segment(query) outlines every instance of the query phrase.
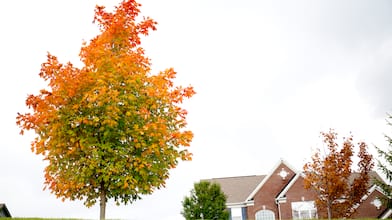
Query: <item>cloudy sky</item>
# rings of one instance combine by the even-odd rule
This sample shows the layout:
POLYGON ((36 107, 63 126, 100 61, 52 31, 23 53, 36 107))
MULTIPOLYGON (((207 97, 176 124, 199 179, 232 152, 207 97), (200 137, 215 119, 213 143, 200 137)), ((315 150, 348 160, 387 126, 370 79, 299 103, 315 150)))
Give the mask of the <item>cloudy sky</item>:
MULTIPOLYGON (((387 113, 392 113, 392 24, 392 1, 309 1, 211 0, 142 0, 142 15, 153 17, 159 24, 158 29, 142 42, 152 62, 154 72, 173 66, 178 73, 177 84, 194 86, 198 94, 184 104, 189 113, 189 128, 196 134, 190 150, 195 154, 193 161, 180 163, 167 182, 167 187, 128 206, 116 207, 112 202, 107 207, 107 218, 144 220, 157 219, 181 219, 181 201, 197 180, 208 178, 243 175, 266 174, 282 158, 299 170, 310 157, 313 149, 322 146, 318 133, 334 127, 342 137, 352 132, 356 140, 365 140, 370 146, 369 151, 374 152, 373 143, 383 148, 387 147, 382 134, 392 134, 385 121, 387 113)), ((24 101, 28 93, 36 93, 45 85, 38 76, 41 63, 45 61, 47 50, 58 57, 63 62, 71 61, 78 64, 78 53, 83 40, 89 40, 98 33, 96 26, 92 24, 94 5, 99 4, 110 6, 116 5, 120 0, 36 0, 0 1, 0 54, 1 58, 0 93, 2 104, 0 119, 0 131, 2 139, 0 146, 0 203, 6 203, 12 215, 16 217, 57 217, 98 218, 98 206, 88 209, 80 202, 62 202, 43 189, 43 171, 45 164, 40 157, 30 152, 30 143, 33 133, 21 137, 15 123, 16 112, 27 112, 24 101)))

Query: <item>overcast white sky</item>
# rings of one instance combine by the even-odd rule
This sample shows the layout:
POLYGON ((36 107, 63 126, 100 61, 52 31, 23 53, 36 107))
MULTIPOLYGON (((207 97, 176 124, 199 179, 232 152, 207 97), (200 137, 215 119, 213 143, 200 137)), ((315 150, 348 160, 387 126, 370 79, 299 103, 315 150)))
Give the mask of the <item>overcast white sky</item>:
MULTIPOLYGON (((110 203, 107 209, 107 218, 144 220, 157 219, 172 220, 181 218, 181 201, 189 192, 194 182, 206 178, 243 175, 267 174, 281 157, 300 170, 311 155, 312 149, 322 146, 318 133, 334 127, 343 137, 352 132, 356 140, 365 140, 373 153, 372 143, 386 149, 383 133, 392 134, 385 121, 387 112, 392 113, 392 7, 392 1, 330 1, 192 0, 142 0, 142 15, 153 17, 159 24, 158 31, 152 33, 143 43, 148 55, 152 60, 154 72, 173 66, 178 73, 178 83, 185 85, 192 84, 198 94, 184 105, 189 112, 189 128, 194 131, 195 137, 190 149, 194 154, 193 162, 183 162, 172 172, 166 188, 156 192, 131 205, 117 207, 110 203)), ((2 139, 0 146, 0 203, 5 203, 14 217, 55 217, 98 218, 98 206, 88 209, 79 202, 62 202, 46 191, 42 191, 44 165, 42 158, 31 153, 29 144, 34 135, 19 136, 15 121, 16 113, 26 111, 24 100, 28 94, 37 92, 45 85, 37 75, 48 50, 64 62, 70 61, 78 63, 78 54, 83 39, 88 40, 97 34, 97 28, 92 23, 94 6, 98 4, 115 5, 121 0, 36 0, 0 1, 0 93, 2 104, 0 119, 0 131, 2 139)))

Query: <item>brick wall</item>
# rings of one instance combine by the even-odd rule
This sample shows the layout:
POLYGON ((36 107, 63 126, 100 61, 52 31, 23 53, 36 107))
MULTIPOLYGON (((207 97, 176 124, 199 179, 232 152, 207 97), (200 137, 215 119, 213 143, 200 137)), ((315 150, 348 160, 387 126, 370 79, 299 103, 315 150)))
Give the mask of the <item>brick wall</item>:
MULTIPOLYGON (((304 178, 300 176, 287 192, 286 195, 286 203, 282 203, 280 204, 281 210, 281 218, 284 219, 292 219, 292 211, 291 204, 292 202, 307 201, 315 201, 317 196, 315 192, 311 190, 305 190, 304 187, 304 178)), ((319 209, 318 212, 319 214, 319 209)))
POLYGON ((383 205, 378 208, 376 207, 374 203, 377 198, 385 198, 385 196, 381 193, 379 191, 375 190, 374 192, 370 194, 366 200, 362 202, 361 206, 356 210, 352 217, 353 218, 376 218, 380 216, 385 209, 386 207, 383 205))
POLYGON ((278 208, 276 202, 275 204, 275 199, 285 186, 289 183, 290 179, 294 177, 295 171, 292 170, 284 164, 282 162, 274 171, 259 191, 254 197, 254 206, 248 207, 247 214, 249 220, 255 219, 255 215, 257 211, 265 209, 273 211, 277 220, 278 216, 278 208), (284 180, 279 174, 283 168, 287 173, 288 171, 288 175, 284 180))

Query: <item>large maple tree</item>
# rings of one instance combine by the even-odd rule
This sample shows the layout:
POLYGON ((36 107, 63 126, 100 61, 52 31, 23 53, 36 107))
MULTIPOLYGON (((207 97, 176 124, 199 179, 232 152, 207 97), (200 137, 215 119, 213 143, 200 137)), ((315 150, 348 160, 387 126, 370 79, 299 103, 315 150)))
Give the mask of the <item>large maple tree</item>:
POLYGON ((96 7, 94 20, 99 26, 101 33, 87 43, 82 44, 80 56, 83 65, 79 68, 70 63, 60 63, 55 55, 48 54, 47 61, 43 63, 39 76, 48 83, 47 87, 39 91, 38 95, 29 95, 25 103, 31 111, 17 114, 17 124, 22 132, 30 130, 35 131, 36 136, 32 144, 32 151, 43 156, 48 162, 45 172, 45 187, 61 199, 84 200, 84 204, 89 207, 100 201, 100 218, 105 219, 106 202, 111 198, 118 204, 122 203, 127 204, 139 199, 142 194, 149 194, 165 185, 165 181, 169 176, 169 170, 177 165, 179 160, 191 160, 191 154, 187 151, 194 134, 186 128, 187 111, 180 106, 183 100, 192 97, 195 93, 191 86, 184 87, 173 85, 177 73, 171 68, 155 74, 151 73, 150 60, 145 54, 141 44, 141 37, 148 35, 149 31, 155 30, 156 22, 150 18, 139 18, 140 4, 133 0, 123 0, 111 13, 101 6, 96 7))
POLYGON ((371 154, 367 153, 367 144, 362 141, 358 143, 358 156, 359 160, 357 166, 357 171, 355 176, 352 167, 355 144, 353 142, 353 136, 345 137, 340 147, 337 142, 338 134, 332 129, 328 132, 320 132, 327 149, 323 155, 319 150, 317 150, 312 157, 312 161, 305 164, 304 169, 305 178, 304 179, 304 187, 315 191, 318 196, 316 203, 319 209, 327 211, 328 219, 335 218, 343 218, 350 217, 355 210, 355 205, 361 202, 361 199, 367 192, 370 179, 370 173, 374 165, 371 154))

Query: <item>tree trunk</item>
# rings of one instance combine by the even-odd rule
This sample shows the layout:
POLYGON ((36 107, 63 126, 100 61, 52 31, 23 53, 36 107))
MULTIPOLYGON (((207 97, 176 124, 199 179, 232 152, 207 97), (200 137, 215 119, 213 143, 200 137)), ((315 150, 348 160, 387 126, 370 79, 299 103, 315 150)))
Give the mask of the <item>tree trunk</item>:
POLYGON ((104 185, 103 181, 101 184, 100 191, 100 220, 105 220, 106 206, 106 190, 104 186, 104 185))
POLYGON ((327 210, 328 216, 328 220, 331 220, 332 217, 331 208, 332 210, 331 206, 333 205, 329 204, 329 203, 328 201, 327 210))

